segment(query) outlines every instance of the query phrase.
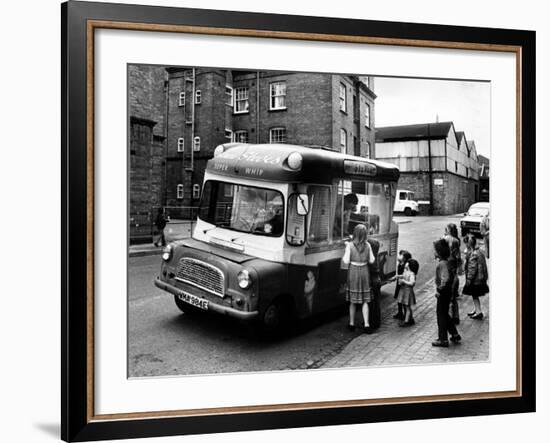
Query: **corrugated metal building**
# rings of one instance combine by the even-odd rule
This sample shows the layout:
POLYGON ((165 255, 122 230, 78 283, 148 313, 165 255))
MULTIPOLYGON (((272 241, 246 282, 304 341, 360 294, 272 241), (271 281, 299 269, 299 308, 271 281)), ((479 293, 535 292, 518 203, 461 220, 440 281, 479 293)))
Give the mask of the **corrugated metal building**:
POLYGON ((420 204, 420 212, 426 214, 445 215, 463 212, 478 199, 479 189, 479 168, 475 144, 467 141, 464 132, 456 131, 452 122, 429 123, 376 128, 376 158, 396 164, 402 173, 397 188, 413 191, 420 204))

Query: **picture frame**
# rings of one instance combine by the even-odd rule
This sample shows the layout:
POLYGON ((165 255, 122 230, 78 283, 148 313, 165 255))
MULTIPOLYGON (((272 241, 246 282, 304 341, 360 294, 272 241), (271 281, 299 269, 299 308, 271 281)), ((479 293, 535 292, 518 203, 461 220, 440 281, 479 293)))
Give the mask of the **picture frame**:
POLYGON ((62 319, 62 390, 61 433, 64 441, 80 441, 317 426, 479 415, 531 412, 535 410, 535 160, 535 33, 527 31, 282 15, 70 1, 62 4, 62 128, 62 291, 61 295, 62 319), (387 46, 483 51, 514 54, 516 58, 516 196, 516 270, 518 283, 516 290, 516 389, 507 391, 352 400, 331 399, 323 401, 158 411, 96 414, 94 409, 95 311, 95 216, 97 176, 94 153, 94 136, 95 132, 94 33, 99 29, 273 39, 387 46))

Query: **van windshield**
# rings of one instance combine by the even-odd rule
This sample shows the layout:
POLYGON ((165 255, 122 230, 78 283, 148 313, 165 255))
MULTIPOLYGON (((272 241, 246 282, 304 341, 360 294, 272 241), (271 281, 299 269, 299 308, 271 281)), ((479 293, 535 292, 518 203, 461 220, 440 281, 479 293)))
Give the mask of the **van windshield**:
POLYGON ((217 181, 206 181, 202 193, 198 215, 201 220, 227 229, 259 235, 278 237, 282 235, 284 228, 284 203, 283 196, 279 191, 268 189, 217 181))

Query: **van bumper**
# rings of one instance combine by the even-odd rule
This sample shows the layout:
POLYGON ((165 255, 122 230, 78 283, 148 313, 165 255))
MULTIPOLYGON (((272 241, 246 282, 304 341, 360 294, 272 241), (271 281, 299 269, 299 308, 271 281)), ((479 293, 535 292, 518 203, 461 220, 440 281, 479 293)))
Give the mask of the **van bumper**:
MULTIPOLYGON (((242 311, 216 303, 211 300, 208 300, 208 310, 224 315, 230 316, 242 321, 250 321, 254 320, 258 317, 259 313, 258 311, 242 311)), ((154 281, 155 286, 176 296, 184 296, 187 292, 180 289, 161 280, 158 276, 154 281)))

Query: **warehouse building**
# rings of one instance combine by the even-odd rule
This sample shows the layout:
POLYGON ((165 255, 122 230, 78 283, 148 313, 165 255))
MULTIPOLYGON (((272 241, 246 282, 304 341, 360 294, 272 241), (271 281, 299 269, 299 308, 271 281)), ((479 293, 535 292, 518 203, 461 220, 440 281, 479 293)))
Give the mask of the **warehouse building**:
POLYGON ((429 123, 376 128, 376 158, 397 165, 401 172, 397 188, 413 191, 416 199, 420 204, 420 210, 422 214, 445 215, 465 212, 471 204, 478 200, 479 192, 479 167, 475 144, 468 141, 464 132, 456 131, 452 122, 429 123))

